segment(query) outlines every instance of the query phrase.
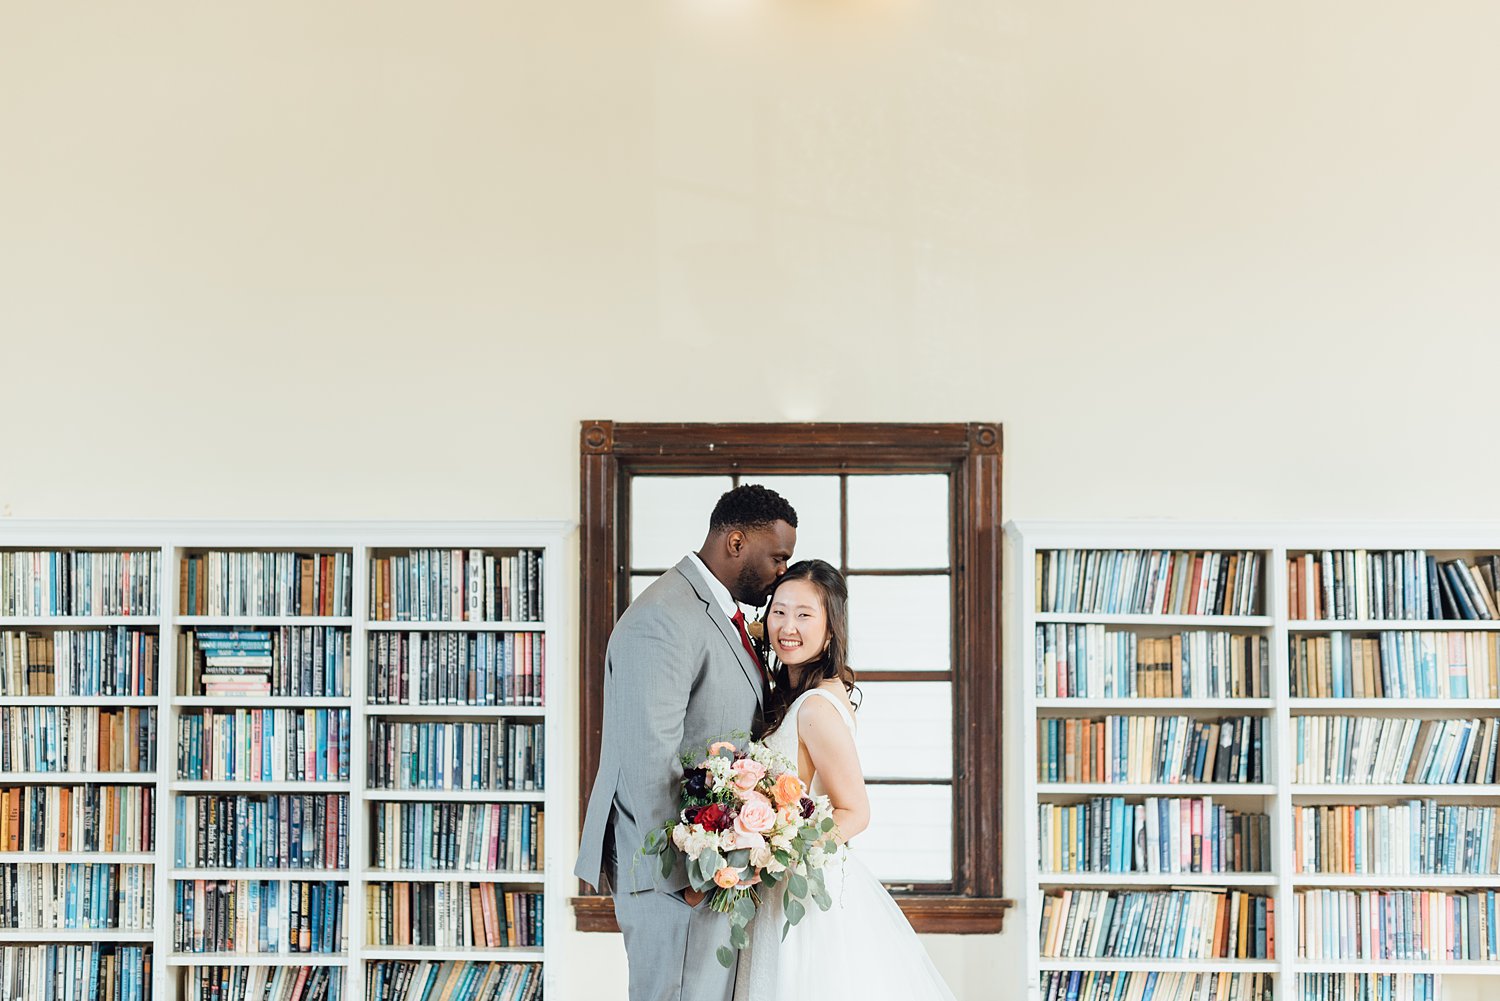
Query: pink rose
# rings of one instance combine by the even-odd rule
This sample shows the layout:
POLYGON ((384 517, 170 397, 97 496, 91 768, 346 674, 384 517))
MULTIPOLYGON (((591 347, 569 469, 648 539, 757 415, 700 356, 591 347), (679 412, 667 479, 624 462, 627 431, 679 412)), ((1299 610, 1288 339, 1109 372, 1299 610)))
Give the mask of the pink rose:
POLYGON ((763 779, 766 773, 765 766, 749 758, 745 758, 734 762, 731 767, 731 781, 740 790, 742 794, 751 790, 763 779))
POLYGON ((762 835, 758 833, 732 829, 721 835, 721 846, 726 850, 734 850, 745 849, 753 851, 764 847, 766 843, 762 835))
POLYGON ((776 810, 763 794, 752 792, 744 798, 734 824, 736 834, 751 834, 762 835, 773 828, 776 822, 776 810))

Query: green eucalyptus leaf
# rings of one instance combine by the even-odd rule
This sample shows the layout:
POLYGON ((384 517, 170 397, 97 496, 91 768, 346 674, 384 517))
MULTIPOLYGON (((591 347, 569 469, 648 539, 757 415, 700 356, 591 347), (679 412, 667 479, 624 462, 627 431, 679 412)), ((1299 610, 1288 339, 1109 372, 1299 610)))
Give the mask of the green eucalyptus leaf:
POLYGON ((734 962, 734 954, 732 950, 726 946, 722 946, 717 949, 716 955, 720 964, 727 969, 733 966, 734 962))
POLYGON ((808 890, 808 881, 807 877, 794 873, 788 878, 787 891, 789 898, 802 898, 807 896, 808 890))
POLYGON ((836 825, 832 817, 825 818, 820 826, 820 830, 825 834, 833 831, 836 825))
POLYGON ((743 926, 736 924, 731 924, 730 935, 730 943, 732 947, 737 950, 741 950, 747 947, 749 943, 747 932, 743 926))
POLYGON ((801 901, 789 896, 785 900, 785 912, 787 920, 792 924, 799 923, 805 914, 805 907, 801 901))

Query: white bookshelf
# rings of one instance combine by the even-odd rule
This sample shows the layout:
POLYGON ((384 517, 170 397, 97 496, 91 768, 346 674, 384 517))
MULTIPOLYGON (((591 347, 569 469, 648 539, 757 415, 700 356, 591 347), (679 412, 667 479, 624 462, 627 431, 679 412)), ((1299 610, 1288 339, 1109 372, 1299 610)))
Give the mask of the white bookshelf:
POLYGON ((1490 996, 1489 978, 1500 976, 1500 963, 1464 962, 1332 961, 1297 958, 1295 894, 1298 890, 1343 889, 1485 890, 1500 887, 1500 876, 1294 873, 1293 808, 1320 804, 1383 804, 1415 798, 1500 807, 1500 785, 1297 784, 1293 781, 1292 720, 1301 715, 1405 716, 1433 719, 1500 715, 1500 699, 1291 698, 1288 638, 1342 632, 1373 634, 1386 630, 1496 632, 1500 621, 1408 620, 1293 620, 1289 615, 1288 555, 1325 550, 1425 550, 1442 558, 1500 552, 1500 523, 1438 526, 1085 522, 1020 522, 1007 525, 1007 714, 1011 739, 1005 753, 1018 764, 1020 794, 1009 799, 1007 871, 1022 871, 1027 1001, 1038 1001, 1043 970, 1166 970, 1186 972, 1271 972, 1278 1001, 1324 1001, 1299 997, 1299 975, 1311 973, 1441 973, 1444 996, 1490 996), (1174 873, 1044 872, 1037 848, 1041 842, 1037 811, 1041 803, 1082 801, 1092 796, 1210 796, 1237 809, 1268 813, 1272 840, 1270 873, 1174 873), (1276 904, 1274 960, 1062 959, 1041 956, 1041 910, 1044 894, 1065 889, 1153 889, 1171 887, 1214 886, 1268 893, 1276 904), (1268 640, 1270 694, 1257 699, 1039 697, 1035 692, 1036 626, 1045 623, 1102 626, 1152 637, 1199 629, 1261 635, 1268 640), (1264 716, 1264 784, 1189 784, 1045 783, 1038 780, 1038 727, 1041 720, 1066 717, 1097 718, 1106 715, 1264 716), (1259 614, 1238 616, 1039 613, 1035 601, 1035 554, 1054 549, 1254 551, 1262 555, 1259 614))
MULTIPOLYGON (((155 709, 157 713, 157 769, 143 773, 12 772, 0 776, 2 785, 147 785, 155 788, 156 842, 152 853, 0 852, 0 863, 125 863, 154 865, 154 925, 148 930, 0 930, 0 944, 105 943, 150 944, 153 953, 152 998, 177 1001, 184 972, 195 966, 325 966, 342 970, 344 999, 363 999, 369 964, 383 960, 521 962, 542 964, 544 994, 555 980, 546 947, 493 949, 386 948, 367 942, 365 897, 368 884, 389 881, 507 884, 544 893, 542 926, 556 928, 563 923, 570 880, 557 865, 536 872, 394 871, 373 868, 369 828, 371 806, 390 801, 532 803, 553 814, 565 752, 547 706, 367 705, 368 637, 380 631, 536 633, 544 637, 548 705, 568 678, 569 596, 562 587, 564 547, 572 526, 561 522, 82 522, 0 521, 0 552, 31 550, 93 551, 150 549, 161 554, 157 615, 147 616, 0 616, 0 631, 141 627, 159 635, 155 697, 3 696, 0 705, 155 709), (175 803, 179 796, 203 793, 269 795, 288 793, 348 796, 349 869, 203 869, 176 867, 175 803), (545 790, 367 790, 365 749, 369 722, 384 717, 485 722, 509 719, 544 724, 545 790), (335 953, 182 954, 173 950, 174 887, 179 880, 332 881, 345 886, 345 948, 335 953), (239 708, 348 709, 350 720, 350 774, 346 781, 248 782, 177 779, 176 725, 184 714, 239 708), (531 548, 543 552, 542 597, 545 620, 538 622, 374 621, 367 591, 371 562, 376 555, 412 549, 461 549, 499 553, 531 548), (344 697, 199 696, 177 692, 178 640, 186 630, 201 628, 276 628, 284 626, 334 627, 350 635, 348 691, 344 697), (180 614, 179 572, 183 556, 212 550, 345 552, 352 558, 350 616, 205 616, 180 614)), ((537 850, 543 860, 565 857, 563 825, 554 821, 537 850)))

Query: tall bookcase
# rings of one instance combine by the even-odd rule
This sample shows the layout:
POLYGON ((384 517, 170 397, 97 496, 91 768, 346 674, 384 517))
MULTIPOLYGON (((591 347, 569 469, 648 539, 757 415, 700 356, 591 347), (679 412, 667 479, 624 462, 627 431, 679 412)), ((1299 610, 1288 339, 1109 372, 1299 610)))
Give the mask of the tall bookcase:
MULTIPOLYGON (((534 870, 523 863, 499 869, 377 868, 374 862, 374 812, 391 803, 520 806, 544 818, 554 798, 562 753, 550 715, 569 655, 568 596, 560 584, 569 525, 559 522, 0 522, 0 554, 149 552, 157 565, 150 605, 126 615, 12 615, 0 617, 0 631, 52 637, 60 631, 140 630, 152 638, 158 655, 152 695, 0 694, 0 711, 71 707, 146 710, 156 713, 155 768, 130 774, 10 771, 0 776, 0 790, 98 783, 149 788, 154 801, 155 844, 149 853, 10 852, 0 840, 0 870, 49 863, 126 863, 149 866, 155 910, 143 929, 0 929, 0 946, 114 942, 150 948, 152 998, 177 1001, 195 967, 329 967, 340 980, 344 999, 361 998, 378 963, 401 961, 531 964, 545 994, 550 981, 546 944, 496 948, 376 944, 366 935, 367 889, 398 883, 427 887, 445 882, 521 891, 540 897, 537 929, 560 926, 569 880, 551 861, 568 854, 560 825, 540 825, 534 870), (204 867, 179 864, 178 802, 208 795, 264 797, 311 795, 347 798, 347 869, 204 867), (184 953, 173 949, 177 886, 199 880, 331 883, 344 893, 342 947, 333 952, 184 953), (342 714, 347 720, 347 777, 329 773, 323 781, 179 778, 179 723, 210 713, 221 716, 251 709, 342 714), (526 725, 545 770, 531 789, 496 788, 498 781, 468 778, 467 787, 376 789, 366 767, 376 721, 422 724, 526 725), (183 690, 178 658, 206 632, 276 632, 285 628, 315 629, 348 644, 345 683, 337 691, 300 689, 298 694, 198 694, 183 690), (348 595, 334 615, 284 614, 306 609, 259 609, 255 614, 193 615, 182 610, 184 560, 212 553, 336 554, 348 564, 337 590, 348 595), (442 618, 436 605, 421 620, 400 620, 387 604, 376 608, 370 588, 378 560, 430 551, 451 554, 456 566, 471 554, 496 558, 536 554, 526 565, 541 609, 525 617, 500 618, 500 607, 454 607, 442 618), (512 636, 511 649, 535 650, 528 698, 456 691, 437 704, 421 695, 373 697, 374 638, 381 635, 476 637, 491 651, 512 636)), ((443 577, 434 561, 431 578, 462 595, 468 580, 443 577)))
MULTIPOLYGON (((1311 637, 1368 639, 1411 632, 1480 637, 1496 651, 1500 620, 1438 620, 1393 617, 1338 620, 1293 617, 1288 561, 1306 554, 1424 551, 1440 562, 1500 553, 1500 525, 1280 524, 1198 524, 1018 522, 1007 525, 1007 709, 1011 738, 1005 751, 1018 765, 1020 796, 1011 795, 1009 865, 1023 875, 1027 998, 1038 1001, 1047 971, 1082 971, 1268 974, 1276 1001, 1330 1001, 1333 989, 1302 979, 1309 974, 1433 974, 1440 998, 1469 1001, 1500 992, 1500 962, 1492 960, 1321 959, 1299 956, 1299 894, 1324 890, 1484 892, 1500 889, 1500 874, 1463 872, 1461 840, 1459 874, 1300 873, 1294 863, 1299 809, 1338 805, 1391 806, 1411 800, 1431 801, 1440 806, 1500 807, 1500 785, 1297 782, 1299 720, 1327 717, 1440 720, 1500 717, 1497 695, 1408 698, 1292 693, 1292 644, 1311 637), (1069 892, 1076 907, 1079 891, 1183 891, 1211 887, 1267 895, 1274 909, 1274 959, 1057 958, 1042 940, 1046 898, 1069 892), (1085 805, 1095 798, 1123 798, 1127 806, 1144 807, 1148 796, 1167 801, 1206 796, 1231 809, 1265 816, 1271 841, 1266 871, 1208 872, 1071 871, 1041 853, 1058 831, 1043 831, 1043 807, 1085 805), (1249 715, 1262 719, 1263 783, 1044 782, 1040 774, 1049 733, 1057 739, 1066 728, 1053 720, 1181 716, 1204 723, 1249 715), (1130 612, 1052 611, 1040 604, 1039 554, 1064 551, 1257 553, 1261 564, 1253 605, 1232 615, 1134 614, 1130 612), (1048 629, 1102 625, 1107 645, 1209 630, 1265 640, 1268 691, 1227 697, 1202 693, 1149 697, 1139 689, 1050 696, 1038 664, 1055 669, 1047 653, 1048 629)), ((1493 826, 1474 832, 1468 846, 1492 850, 1500 832, 1493 826)), ((1314 935, 1339 924, 1324 912, 1308 912, 1314 935)), ((1368 583, 1356 574, 1349 585, 1368 583)))

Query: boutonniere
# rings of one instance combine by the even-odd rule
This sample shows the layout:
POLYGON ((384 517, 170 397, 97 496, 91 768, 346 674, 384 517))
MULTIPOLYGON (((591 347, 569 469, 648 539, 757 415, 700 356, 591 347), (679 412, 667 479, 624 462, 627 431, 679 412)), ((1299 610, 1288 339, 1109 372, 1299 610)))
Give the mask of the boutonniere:
POLYGON ((757 620, 746 622, 746 631, 751 638, 758 643, 765 643, 765 628, 763 620, 757 620))

